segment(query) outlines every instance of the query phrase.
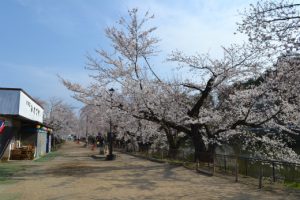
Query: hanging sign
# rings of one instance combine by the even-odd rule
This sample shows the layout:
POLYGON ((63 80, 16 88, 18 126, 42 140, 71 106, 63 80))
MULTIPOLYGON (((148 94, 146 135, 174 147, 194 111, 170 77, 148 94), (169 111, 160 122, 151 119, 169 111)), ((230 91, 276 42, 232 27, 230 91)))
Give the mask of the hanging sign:
POLYGON ((4 134, 5 122, 4 120, 0 120, 0 136, 3 132, 4 134))

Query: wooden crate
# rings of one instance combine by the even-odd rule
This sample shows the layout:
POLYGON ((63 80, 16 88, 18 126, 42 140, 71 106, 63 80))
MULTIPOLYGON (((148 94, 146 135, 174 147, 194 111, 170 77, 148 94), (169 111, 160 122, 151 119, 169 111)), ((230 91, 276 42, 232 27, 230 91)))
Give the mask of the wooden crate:
POLYGON ((34 157, 34 148, 29 148, 25 147, 27 148, 23 148, 15 149, 11 150, 11 154, 10 159, 13 160, 32 160, 34 157))

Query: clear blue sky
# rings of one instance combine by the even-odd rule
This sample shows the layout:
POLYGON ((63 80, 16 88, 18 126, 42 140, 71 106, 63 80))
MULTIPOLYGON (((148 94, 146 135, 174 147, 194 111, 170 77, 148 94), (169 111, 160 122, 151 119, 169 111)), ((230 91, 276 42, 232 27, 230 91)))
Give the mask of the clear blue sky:
MULTIPOLYGON (((58 81, 57 74, 70 80, 87 85, 89 81, 87 72, 84 68, 86 60, 85 55, 92 52, 96 48, 108 48, 109 44, 103 31, 105 27, 112 25, 131 8, 136 7, 143 11, 150 10, 156 17, 152 25, 158 27, 157 36, 162 40, 159 47, 162 53, 154 62, 164 61, 166 55, 175 49, 183 50, 189 53, 198 52, 204 53, 209 52, 216 57, 221 52, 219 46, 242 41, 243 37, 232 35, 236 28, 235 24, 239 17, 236 10, 242 10, 255 0, 185 0, 180 1, 168 0, 163 1, 157 0, 50 0, 1 0, 0 7, 0 87, 13 87, 22 88, 34 97, 46 100, 53 96, 62 98, 74 106, 82 106, 70 97, 71 93, 66 90, 58 81)), ((162 74, 167 71, 157 65, 155 69, 162 74)))

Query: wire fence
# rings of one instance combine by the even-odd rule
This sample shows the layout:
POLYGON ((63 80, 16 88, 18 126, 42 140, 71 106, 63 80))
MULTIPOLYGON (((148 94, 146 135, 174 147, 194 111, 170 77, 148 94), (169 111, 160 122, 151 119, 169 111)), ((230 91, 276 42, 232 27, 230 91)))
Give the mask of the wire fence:
MULTIPOLYGON (((210 162, 194 162, 194 154, 188 151, 177 151, 170 156, 170 151, 164 150, 153 151, 147 150, 149 151, 129 151, 132 153, 148 158, 160 160, 171 161, 176 161, 177 163, 181 163, 200 172, 211 175, 215 175, 216 173, 221 174, 229 175, 234 177, 236 182, 243 178, 248 177, 255 179, 255 184, 258 184, 259 189, 263 187, 263 184, 267 184, 280 183, 280 184, 293 182, 300 183, 300 164, 296 163, 287 162, 276 160, 269 160, 244 156, 230 155, 220 154, 204 153, 201 155, 210 158, 210 162)), ((118 149, 123 151, 127 151, 124 149, 118 149)))
POLYGON ((258 178, 259 182, 259 188, 261 188, 264 181, 284 183, 289 182, 295 182, 300 183, 300 164, 296 163, 287 162, 276 160, 269 160, 244 156, 229 155, 215 154, 214 159, 215 170, 226 173, 231 173, 235 175, 237 180, 239 175, 247 176, 249 177, 258 178))

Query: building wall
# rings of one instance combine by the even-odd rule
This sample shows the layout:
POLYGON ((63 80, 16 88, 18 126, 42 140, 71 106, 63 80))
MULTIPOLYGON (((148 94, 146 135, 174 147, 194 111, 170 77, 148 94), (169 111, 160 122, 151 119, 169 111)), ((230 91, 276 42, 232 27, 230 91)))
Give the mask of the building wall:
POLYGON ((25 94, 21 91, 20 92, 19 110, 19 115, 27 118, 34 121, 37 121, 41 123, 43 122, 43 108, 41 107, 32 100, 25 94))
POLYGON ((10 90, 0 90, 0 114, 7 115, 5 114, 13 115, 17 115, 19 112, 19 105, 20 95, 20 91, 10 90))
POLYGON ((47 138, 47 132, 43 130, 41 130, 39 129, 37 133, 37 141, 36 156, 34 157, 38 157, 37 158, 41 156, 46 154, 46 150, 47 138))

